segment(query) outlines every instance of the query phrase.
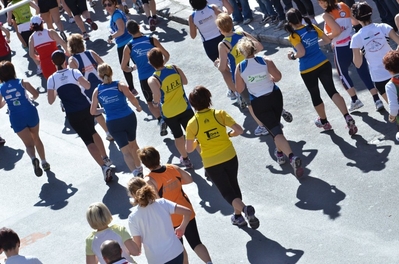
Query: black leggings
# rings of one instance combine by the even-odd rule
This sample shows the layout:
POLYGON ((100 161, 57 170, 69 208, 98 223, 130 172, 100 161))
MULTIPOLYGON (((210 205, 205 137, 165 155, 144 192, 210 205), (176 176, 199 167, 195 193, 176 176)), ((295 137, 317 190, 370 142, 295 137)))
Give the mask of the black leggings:
POLYGON ((205 170, 224 198, 232 206, 232 201, 237 198, 243 199, 238 182, 237 176, 238 174, 238 160, 236 156, 230 160, 220 164, 205 168, 205 170))
MULTIPOLYGON (((188 224, 185 230, 185 231, 184 235, 190 246, 194 251, 195 247, 203 243, 201 241, 200 239, 196 222, 196 220, 194 217, 188 224)), ((183 244, 183 240, 184 239, 180 238, 181 243, 183 244)))
POLYGON ((379 82, 374 82, 374 84, 380 94, 381 95, 382 95, 386 93, 385 89, 385 85, 391 80, 389 79, 387 79, 387 80, 379 82))
MULTIPOLYGON (((130 90, 132 91, 134 89, 133 76, 131 72, 127 72, 123 71, 124 76, 128 85, 130 90)), ((123 56, 123 52, 125 45, 123 46, 117 48, 117 49, 119 61, 121 64, 123 56)), ((128 64, 126 65, 129 65, 129 61, 128 64)))
POLYGON ((319 83, 319 79, 330 98, 332 98, 334 94, 338 93, 333 82, 332 69, 331 63, 329 61, 311 72, 300 74, 311 96, 313 106, 318 106, 323 102, 320 96, 319 83))

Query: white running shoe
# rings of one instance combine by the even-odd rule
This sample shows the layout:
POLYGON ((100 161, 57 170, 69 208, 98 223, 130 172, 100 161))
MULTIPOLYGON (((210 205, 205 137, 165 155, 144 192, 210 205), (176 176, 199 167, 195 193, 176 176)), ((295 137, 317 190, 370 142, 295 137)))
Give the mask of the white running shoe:
POLYGON ((351 101, 351 102, 350 106, 348 110, 351 111, 351 112, 356 110, 364 106, 364 104, 358 99, 354 102, 351 101))
POLYGON ((254 134, 255 136, 268 135, 269 133, 267 129, 263 126, 259 126, 255 129, 254 134))
POLYGON ((135 169, 134 169, 132 173, 133 173, 134 177, 143 177, 143 167, 141 166, 139 167, 135 169))
POLYGON ((276 158, 277 163, 280 165, 285 164, 286 161, 283 153, 280 153, 283 155, 279 155, 277 148, 276 148, 274 152, 274 154, 276 158))
POLYGON ((383 102, 381 100, 377 100, 375 103, 376 111, 382 111, 384 108, 383 102))
POLYGON ((108 167, 109 167, 113 164, 112 160, 108 157, 104 157, 106 158, 103 158, 104 165, 108 167))

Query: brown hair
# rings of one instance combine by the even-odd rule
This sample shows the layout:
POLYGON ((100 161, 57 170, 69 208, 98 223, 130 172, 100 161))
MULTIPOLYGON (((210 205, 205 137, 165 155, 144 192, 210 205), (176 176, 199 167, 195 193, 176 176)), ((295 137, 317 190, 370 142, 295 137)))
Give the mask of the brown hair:
POLYGON ((153 169, 154 169, 160 165, 160 155, 158 151, 153 147, 152 146, 148 146, 138 150, 138 155, 142 163, 148 168, 152 170, 153 169))
POLYGON ((112 78, 113 74, 112 68, 107 63, 103 63, 99 65, 97 69, 99 77, 102 79, 104 84, 107 84, 112 82, 112 78))
POLYGON ((85 51, 85 45, 83 40, 83 36, 80 34, 74 33, 69 36, 67 42, 68 47, 68 51, 72 54, 77 54, 85 51))
POLYGON ((102 0, 102 4, 103 6, 106 1, 107 1, 116 6, 117 4, 117 0, 102 0))
POLYGON ((395 74, 399 73, 399 51, 394 50, 390 50, 383 58, 383 62, 386 70, 387 70, 395 74))
POLYGON ((147 54, 148 59, 151 65, 155 68, 160 68, 164 66, 164 58, 162 52, 159 48, 152 48, 147 54))
POLYGON ((222 31, 226 33, 231 32, 233 29, 233 23, 232 19, 228 14, 224 13, 220 13, 217 17, 215 22, 218 28, 222 31))
POLYGON ((135 178, 130 179, 127 186, 128 188, 129 193, 134 199, 133 205, 138 205, 141 207, 145 207, 152 203, 156 200, 157 196, 157 195, 153 187, 147 184, 143 179, 138 177, 133 177, 135 178))
POLYGON ((212 105, 211 98, 211 93, 208 89, 203 86, 196 86, 193 90, 189 95, 189 101, 192 107, 197 111, 199 111, 208 108, 212 105))
POLYGON ((8 81, 16 78, 16 74, 14 66, 10 61, 1 61, 0 64, 0 81, 2 82, 6 82, 8 81))

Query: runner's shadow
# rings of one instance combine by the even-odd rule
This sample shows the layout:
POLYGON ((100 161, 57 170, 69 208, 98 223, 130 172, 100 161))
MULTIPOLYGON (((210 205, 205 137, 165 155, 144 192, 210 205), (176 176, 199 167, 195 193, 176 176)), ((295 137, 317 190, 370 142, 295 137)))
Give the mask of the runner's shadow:
POLYGON ((304 251, 295 249, 287 249, 285 248, 277 242, 267 238, 260 231, 251 229, 252 228, 247 227, 240 228, 251 236, 251 240, 246 244, 248 261, 252 264, 290 264, 297 263, 304 253, 304 251))
POLYGON ((127 219, 130 213, 130 209, 132 206, 129 201, 129 197, 127 191, 125 187, 118 183, 119 178, 116 176, 114 176, 112 181, 108 184, 109 188, 104 196, 102 201, 109 209, 112 215, 117 214, 120 219, 127 219))
POLYGON ((330 219, 334 220, 340 216, 339 212, 342 208, 337 204, 341 201, 345 199, 346 194, 334 186, 329 184, 322 180, 314 177, 308 176, 301 181, 301 184, 298 188, 296 197, 300 200, 295 205, 301 209, 315 211, 322 210, 324 214, 328 215, 330 219))
POLYGON ((159 28, 163 29, 163 32, 157 31, 156 32, 158 38, 161 43, 166 42, 181 42, 185 40, 188 34, 185 28, 181 28, 180 32, 172 27, 168 27, 169 20, 162 18, 158 16, 158 19, 159 23, 157 24, 157 28, 159 28))
POLYGON ((64 181, 57 179, 54 173, 48 170, 46 173, 47 174, 48 182, 43 185, 40 193, 38 198, 42 199, 33 206, 38 206, 49 207, 53 210, 58 210, 64 208, 68 203, 68 199, 76 193, 78 189, 72 186, 72 184, 67 185, 64 181))
POLYGON ((20 149, 14 149, 6 145, 0 148, 0 170, 9 171, 13 170, 15 168, 15 164, 21 159, 24 153, 24 150, 20 149))
POLYGON ((362 136, 358 135, 351 137, 356 140, 356 147, 351 145, 338 135, 334 133, 329 133, 332 140, 340 149, 344 156, 350 160, 347 164, 347 166, 352 167, 356 167, 361 171, 366 173, 372 171, 380 171, 384 169, 388 160, 388 156, 391 150, 392 146, 378 146, 374 144, 369 144, 362 136))
POLYGON ((220 193, 216 186, 210 181, 208 181, 194 171, 189 171, 198 189, 198 194, 201 199, 200 205, 207 213, 213 214, 219 212, 224 215, 229 215, 233 214, 233 207, 227 203, 220 193))
POLYGON ((119 149, 115 141, 111 141, 109 144, 109 158, 113 161, 113 165, 117 166, 116 167, 115 172, 131 173, 130 169, 129 169, 124 160, 122 152, 119 149))

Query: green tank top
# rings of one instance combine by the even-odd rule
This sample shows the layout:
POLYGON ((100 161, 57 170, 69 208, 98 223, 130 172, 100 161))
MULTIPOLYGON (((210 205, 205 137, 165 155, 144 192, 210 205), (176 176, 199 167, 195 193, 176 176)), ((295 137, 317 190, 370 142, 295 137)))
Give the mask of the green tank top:
MULTIPOLYGON (((13 10, 13 15, 17 24, 22 24, 30 21, 32 14, 30 8, 30 4, 28 3, 26 4, 21 6, 13 10)), ((22 0, 14 0, 10 2, 13 4, 15 4, 21 1, 22 0)))

